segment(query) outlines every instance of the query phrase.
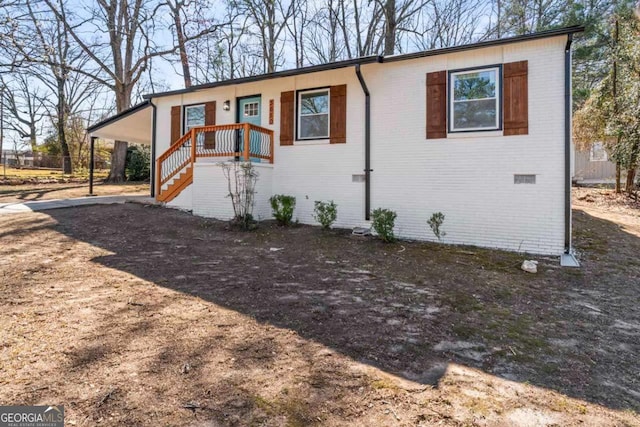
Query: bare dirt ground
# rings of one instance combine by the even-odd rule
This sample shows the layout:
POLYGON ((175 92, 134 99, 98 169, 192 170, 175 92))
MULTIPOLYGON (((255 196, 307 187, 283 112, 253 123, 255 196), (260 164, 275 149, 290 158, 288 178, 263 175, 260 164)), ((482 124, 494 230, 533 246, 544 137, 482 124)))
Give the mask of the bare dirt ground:
POLYGON ((580 269, 560 269, 557 258, 540 260, 538 275, 519 271, 522 255, 474 248, 403 242, 387 245, 340 231, 324 232, 314 227, 280 228, 269 223, 250 233, 229 230, 225 224, 166 209, 132 204, 86 207, 5 216, 0 221, 0 403, 4 404, 64 404, 68 425, 83 426, 280 426, 284 425, 443 426, 640 426, 640 219, 637 208, 608 200, 606 195, 590 189, 590 202, 578 191, 574 218, 575 240, 584 266, 580 269))
MULTIPOLYGON (((64 183, 28 184, 7 186, 9 185, 0 185, 0 203, 20 203, 32 201, 58 199, 84 197, 89 193, 89 185, 85 182, 70 182, 64 183)), ((123 194, 149 194, 149 183, 125 183, 123 184, 98 184, 94 185, 94 194, 101 196, 123 194)))

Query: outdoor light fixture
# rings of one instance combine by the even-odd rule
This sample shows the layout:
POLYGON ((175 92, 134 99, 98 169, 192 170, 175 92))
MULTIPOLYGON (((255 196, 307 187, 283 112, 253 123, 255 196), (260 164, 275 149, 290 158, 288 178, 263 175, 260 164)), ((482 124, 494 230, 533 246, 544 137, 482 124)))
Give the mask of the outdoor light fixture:
POLYGON ((225 102, 224 100, 223 106, 223 110, 225 111, 229 111, 230 109, 230 100, 226 100, 225 102))

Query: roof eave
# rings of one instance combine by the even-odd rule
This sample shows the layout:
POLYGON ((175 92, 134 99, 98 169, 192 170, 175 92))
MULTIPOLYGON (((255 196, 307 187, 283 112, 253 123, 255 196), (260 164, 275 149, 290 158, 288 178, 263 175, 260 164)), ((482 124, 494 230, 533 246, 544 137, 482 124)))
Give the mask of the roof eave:
POLYGON ((119 113, 106 119, 89 126, 86 129, 89 134, 96 131, 103 127, 137 112, 151 105, 151 100, 146 100, 135 105, 130 108, 119 113))
POLYGON ((370 56, 325 64, 323 64, 259 75, 208 83, 188 88, 144 95, 143 99, 148 100, 155 98, 184 94, 213 88, 261 81, 316 72, 327 71, 357 65, 392 62, 421 58, 481 48, 527 41, 578 33, 584 31, 584 26, 571 26, 529 34, 493 40, 489 40, 470 44, 436 49, 413 53, 390 56, 370 56))
POLYGON ((476 49, 501 45, 554 37, 579 33, 584 31, 584 26, 571 26, 552 30, 548 30, 535 33, 499 39, 483 41, 475 43, 430 50, 406 54, 383 57, 382 60, 383 63, 400 61, 427 57, 476 49))
POLYGON ((149 100, 155 98, 190 93, 202 90, 225 86, 248 83, 285 77, 289 77, 298 75, 344 68, 360 64, 367 64, 377 62, 382 62, 382 56, 370 56, 360 58, 341 61, 325 64, 316 65, 271 73, 220 81, 194 86, 189 88, 149 94, 143 95, 143 99, 149 100))

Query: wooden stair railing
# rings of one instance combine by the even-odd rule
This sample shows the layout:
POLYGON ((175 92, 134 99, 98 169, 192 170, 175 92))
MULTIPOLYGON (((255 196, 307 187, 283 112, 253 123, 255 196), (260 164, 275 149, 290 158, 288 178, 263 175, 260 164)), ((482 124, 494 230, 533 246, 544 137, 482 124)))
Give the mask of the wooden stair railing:
POLYGON ((274 131, 247 123, 236 124, 195 127, 181 137, 166 151, 158 157, 156 165, 156 200, 164 202, 169 202, 179 195, 181 191, 193 182, 193 167, 198 157, 230 157, 237 161, 267 161, 273 164, 274 140, 274 131))

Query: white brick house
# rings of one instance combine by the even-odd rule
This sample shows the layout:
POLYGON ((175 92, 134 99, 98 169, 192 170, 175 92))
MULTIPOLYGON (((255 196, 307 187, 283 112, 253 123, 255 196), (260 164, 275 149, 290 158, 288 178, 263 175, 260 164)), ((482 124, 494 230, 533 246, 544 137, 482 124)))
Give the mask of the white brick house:
POLYGON ((406 239, 435 240, 426 222, 433 212, 444 212, 445 242, 545 254, 570 254, 570 55, 571 38, 581 28, 573 27, 495 41, 391 57, 370 57, 203 85, 187 89, 148 95, 146 102, 88 129, 93 137, 115 138, 151 144, 155 159, 152 195, 170 205, 193 211, 197 215, 229 220, 232 211, 221 169, 217 161, 250 158, 260 173, 255 215, 263 219, 272 217, 267 199, 274 194, 291 194, 297 198, 295 217, 302 223, 313 224, 314 200, 334 200, 338 206, 337 227, 369 226, 370 212, 379 206, 397 211, 396 234, 406 239))

